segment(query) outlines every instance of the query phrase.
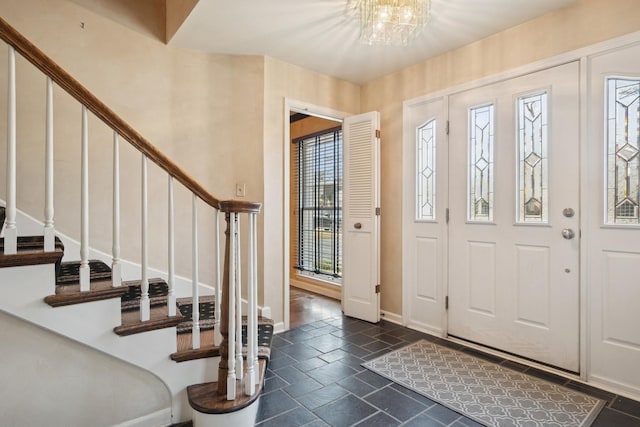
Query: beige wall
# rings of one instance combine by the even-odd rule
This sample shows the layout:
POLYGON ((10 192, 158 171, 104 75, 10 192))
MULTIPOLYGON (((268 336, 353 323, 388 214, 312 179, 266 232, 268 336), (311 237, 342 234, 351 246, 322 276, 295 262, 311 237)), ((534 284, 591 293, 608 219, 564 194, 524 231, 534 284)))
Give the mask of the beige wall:
POLYGON ((424 62, 363 85, 361 95, 362 111, 377 110, 381 112, 381 165, 382 187, 381 256, 382 260, 381 273, 381 308, 392 313, 402 313, 402 138, 402 102, 423 95, 487 76, 618 36, 640 30, 640 5, 637 0, 580 0, 569 7, 546 15, 466 46, 438 56, 424 62))
MULTIPOLYGON (((221 198, 232 198, 236 181, 247 183, 247 199, 262 201, 263 73, 263 57, 215 55, 171 48, 159 40, 132 30, 67 0, 3 0, 0 4, 0 15, 37 45, 211 192, 221 198)), ((18 208, 42 220, 43 216, 44 78, 20 57, 18 63, 18 157, 19 161, 18 208)), ((56 229, 74 238, 79 238, 80 106, 60 90, 55 88, 55 193, 56 229)), ((111 253, 112 133, 93 117, 89 122, 90 145, 90 246, 111 253)), ((121 142, 122 214, 122 259, 140 261, 140 155, 121 142)), ((166 271, 167 177, 154 165, 149 165, 149 223, 152 231, 149 238, 149 265, 166 271)), ((178 274, 191 277, 191 196, 178 184, 176 188, 176 234, 178 274)), ((200 277, 204 283, 213 283, 212 240, 201 238, 200 277)), ((213 236, 210 212, 201 203, 199 210, 202 236, 213 236)), ((6 132, 0 132, 0 164, 5 165, 6 132)), ((0 72, 0 98, 5 100, 7 72, 0 72)), ((6 48, 3 42, 0 51, 0 69, 6 70, 6 48)), ((5 173, 0 175, 0 198, 5 198, 5 173)), ((6 117, 6 102, 0 102, 0 117, 6 117)))
POLYGON ((284 115, 284 100, 287 98, 335 110, 354 114, 360 112, 360 86, 317 73, 271 58, 265 57, 264 148, 264 195, 265 209, 263 217, 265 249, 263 279, 264 277, 264 303, 272 308, 273 318, 280 322, 284 317, 283 297, 284 291, 284 257, 290 255, 284 253, 284 221, 289 212, 284 212, 284 197, 289 197, 288 191, 284 192, 284 176, 288 165, 284 165, 284 151, 288 144, 284 139, 284 127, 288 122, 284 115))

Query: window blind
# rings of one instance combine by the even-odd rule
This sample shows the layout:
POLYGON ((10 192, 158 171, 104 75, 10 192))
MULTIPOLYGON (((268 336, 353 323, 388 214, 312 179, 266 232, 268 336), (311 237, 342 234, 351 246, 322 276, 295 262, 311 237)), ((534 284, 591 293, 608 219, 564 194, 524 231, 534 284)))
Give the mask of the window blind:
POLYGON ((342 134, 341 127, 328 131, 294 140, 296 156, 297 204, 297 257, 295 269, 340 279, 342 271, 342 250, 341 246, 342 222, 342 134))

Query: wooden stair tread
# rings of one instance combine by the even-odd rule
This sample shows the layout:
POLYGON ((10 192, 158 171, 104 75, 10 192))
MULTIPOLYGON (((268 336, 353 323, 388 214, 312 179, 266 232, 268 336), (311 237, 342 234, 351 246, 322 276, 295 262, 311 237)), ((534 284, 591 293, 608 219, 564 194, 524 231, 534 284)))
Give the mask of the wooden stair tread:
MULTIPOLYGON (((187 393, 189 402, 192 408, 200 412, 210 414, 220 414, 233 412, 244 408, 251 404, 260 396, 264 381, 264 377, 266 370, 266 360, 258 359, 258 382, 256 386, 257 390, 252 396, 248 396, 244 395, 244 386, 238 379, 236 382, 236 399, 231 401, 227 400, 225 395, 219 395, 217 392, 217 387, 218 381, 191 385, 187 387, 187 393)), ((245 362, 245 373, 246 371, 246 360, 245 362)))
POLYGON ((178 325, 183 320, 183 316, 179 312, 174 316, 168 316, 166 304, 164 305, 151 307, 150 312, 150 320, 145 321, 141 321, 139 308, 137 309, 122 311, 122 324, 114 328, 114 332, 120 336, 124 336, 160 329, 174 327, 178 325))
POLYGON ((220 351, 219 347, 215 346, 210 346, 206 347, 202 347, 198 349, 191 349, 181 350, 170 355, 170 358, 176 362, 182 362, 199 359, 203 358, 216 357, 220 355, 220 351))
POLYGON ((120 298, 127 290, 121 287, 113 287, 110 280, 90 282, 90 291, 81 292, 79 284, 60 286, 56 286, 56 294, 45 297, 44 301, 51 306, 55 307, 96 301, 114 298, 120 298))
POLYGON ((0 268, 4 267, 25 266, 31 265, 52 264, 60 261, 64 253, 64 247, 59 239, 56 237, 54 251, 44 251, 44 236, 19 236, 17 239, 17 254, 7 255, 4 254, 4 238, 0 238, 0 268))

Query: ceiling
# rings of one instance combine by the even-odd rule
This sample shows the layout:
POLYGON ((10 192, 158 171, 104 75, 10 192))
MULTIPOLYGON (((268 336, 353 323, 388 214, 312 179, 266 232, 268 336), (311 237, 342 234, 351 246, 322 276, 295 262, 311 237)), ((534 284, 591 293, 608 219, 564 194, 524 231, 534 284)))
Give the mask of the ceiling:
POLYGON ((428 58, 472 42, 570 4, 576 0, 432 0, 432 15, 427 27, 409 47, 368 46, 359 42, 358 10, 352 5, 358 0, 200 0, 169 44, 174 46, 216 53, 267 56, 355 83, 361 84, 422 61, 428 58))

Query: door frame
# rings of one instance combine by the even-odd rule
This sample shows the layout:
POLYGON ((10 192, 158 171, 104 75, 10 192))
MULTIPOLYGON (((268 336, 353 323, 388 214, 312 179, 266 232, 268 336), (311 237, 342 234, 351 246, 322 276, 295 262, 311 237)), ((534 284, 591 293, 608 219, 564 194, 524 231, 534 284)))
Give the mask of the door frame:
POLYGON ((291 206, 289 193, 291 176, 290 163, 290 116, 291 112, 296 112, 327 119, 343 122, 346 116, 353 115, 345 112, 300 101, 285 97, 284 99, 283 148, 284 163, 283 180, 283 226, 284 230, 283 241, 283 276, 284 280, 283 293, 283 315, 284 330, 290 330, 290 276, 290 220, 291 206))
MULTIPOLYGON (((414 106, 438 98, 445 98, 448 106, 448 98, 457 93, 525 75, 571 62, 580 61, 580 91, 579 111, 580 120, 579 135, 580 183, 587 182, 589 160, 601 154, 589 146, 588 119, 589 115, 588 66, 589 58, 595 55, 636 43, 640 40, 640 31, 638 31, 544 59, 472 81, 450 87, 404 101, 403 106, 403 164, 406 165, 415 160, 407 155, 413 155, 413 147, 416 135, 412 132, 405 132, 407 111, 414 106)), ((585 232, 580 239, 579 320, 579 358, 580 372, 575 377, 587 382, 589 371, 590 349, 589 333, 592 326, 589 320, 588 311, 591 305, 592 294, 589 289, 587 276, 589 236, 585 232)), ((592 197, 601 197, 590 193, 582 183, 580 189, 580 230, 584 229, 594 215, 599 215, 599 212, 588 212, 592 197)), ((402 324, 407 325, 410 321, 408 317, 408 305, 407 298, 409 297, 406 267, 403 262, 402 298, 403 304, 402 324)), ((479 346, 474 347, 551 371, 561 372, 547 366, 479 346)), ((409 191, 408 185, 403 184, 403 206, 413 206, 414 195, 409 191)), ((442 323, 436 327, 443 330, 443 337, 447 337, 447 315, 445 310, 442 323)), ((412 220, 412 209, 407 213, 406 208, 402 215, 403 231, 406 221, 412 220)), ((402 252, 410 250, 408 236, 403 232, 402 252)), ((448 295, 448 281, 440 284, 443 295, 448 295)), ((449 271, 448 253, 444 260, 444 271, 449 271)), ((445 233, 446 244, 448 247, 448 233, 445 233)), ((448 121, 449 113, 447 107, 446 116, 448 121)), ((445 173, 449 175, 448 164, 445 173)), ((434 333, 425 329, 424 333, 434 333)), ((406 177, 402 182, 407 183, 406 177)))

